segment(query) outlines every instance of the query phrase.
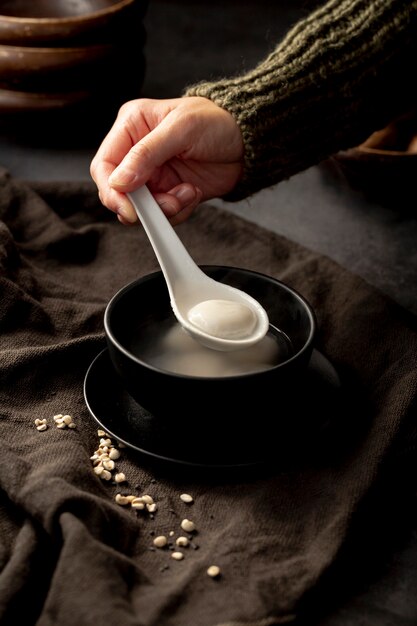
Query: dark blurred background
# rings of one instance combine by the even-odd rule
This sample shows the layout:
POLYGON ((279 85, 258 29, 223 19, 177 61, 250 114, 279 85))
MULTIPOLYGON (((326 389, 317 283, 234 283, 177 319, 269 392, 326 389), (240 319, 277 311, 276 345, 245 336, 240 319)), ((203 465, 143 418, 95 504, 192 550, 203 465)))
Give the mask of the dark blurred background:
MULTIPOLYGON (((364 195, 361 190, 353 189, 330 160, 265 190, 248 200, 233 204, 214 201, 233 212, 328 256, 364 278, 411 311, 417 313, 417 222, 414 196, 406 198, 399 194, 398 201, 388 206, 364 195)), ((143 55, 138 51, 127 60, 123 70, 129 94, 160 98, 178 96, 187 85, 202 79, 212 79, 233 74, 251 68, 267 54, 294 23, 321 2, 310 0, 283 0, 278 2, 262 0, 215 0, 196 2, 189 0, 150 0, 143 16, 143 55)), ((20 114, 14 122, 11 115, 2 114, 0 126, 0 161, 14 176, 30 180, 89 180, 89 164, 102 138, 112 123, 117 110, 117 100, 124 100, 120 80, 113 70, 105 76, 104 94, 101 100, 88 110, 62 114, 55 121, 53 113, 33 118, 20 114)))

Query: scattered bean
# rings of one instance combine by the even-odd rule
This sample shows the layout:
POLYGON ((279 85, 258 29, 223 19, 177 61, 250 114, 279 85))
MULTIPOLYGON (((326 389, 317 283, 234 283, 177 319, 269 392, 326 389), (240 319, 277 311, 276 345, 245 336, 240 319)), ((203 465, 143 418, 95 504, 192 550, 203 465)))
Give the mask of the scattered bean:
POLYGON ((125 506, 129 504, 129 500, 128 497, 124 496, 121 494, 117 494, 115 497, 115 502, 122 506, 125 506))
POLYGON ((157 536, 153 541, 153 543, 156 547, 161 548, 165 547, 167 544, 167 540, 166 536, 162 535, 161 536, 157 536))
POLYGON ((67 414, 57 414, 53 416, 53 419, 55 423, 57 428, 62 429, 67 428, 67 427, 72 429, 77 427, 76 426, 71 415, 67 414))
POLYGON ((175 560, 179 560, 177 561, 184 559, 184 554, 180 552, 172 552, 171 557, 175 560))
POLYGON ((180 499, 185 503, 193 503, 194 501, 193 497, 190 495, 185 493, 180 495, 180 499))
POLYGON ((126 482, 126 477, 124 473, 117 473, 115 476, 115 482, 117 483, 126 482))
POLYGON ((189 545, 189 540, 187 537, 181 536, 176 539, 176 545, 181 547, 185 547, 189 545))
POLYGON ((193 521, 187 519, 183 519, 181 523, 181 527, 184 531, 189 532, 194 532, 196 527, 193 521))
POLYGON ((207 570, 207 574, 211 577, 214 578, 219 576, 221 572, 219 567, 215 565, 211 565, 207 570))

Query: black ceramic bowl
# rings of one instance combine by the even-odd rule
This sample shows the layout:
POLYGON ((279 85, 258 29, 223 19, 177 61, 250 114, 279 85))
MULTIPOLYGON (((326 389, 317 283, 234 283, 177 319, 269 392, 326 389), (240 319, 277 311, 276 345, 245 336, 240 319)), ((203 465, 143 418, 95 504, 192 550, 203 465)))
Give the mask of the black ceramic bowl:
POLYGON ((285 284, 269 276, 245 269, 221 266, 202 266, 203 271, 216 280, 229 284, 245 291, 259 301, 268 313, 273 339, 284 337, 289 341, 288 351, 282 361, 259 371, 226 376, 182 374, 175 373, 149 363, 141 353, 141 342, 149 344, 153 339, 153 332, 165 324, 176 324, 169 300, 168 291, 162 272, 153 273, 128 284, 112 297, 106 308, 104 319, 105 332, 111 361, 125 388, 134 399, 154 416, 175 424, 187 422, 197 427, 201 418, 213 425, 221 425, 226 418, 229 424, 241 424, 255 415, 261 419, 271 410, 271 405, 289 405, 295 394, 300 394, 301 380, 311 358, 316 330, 315 312, 305 298, 285 284))

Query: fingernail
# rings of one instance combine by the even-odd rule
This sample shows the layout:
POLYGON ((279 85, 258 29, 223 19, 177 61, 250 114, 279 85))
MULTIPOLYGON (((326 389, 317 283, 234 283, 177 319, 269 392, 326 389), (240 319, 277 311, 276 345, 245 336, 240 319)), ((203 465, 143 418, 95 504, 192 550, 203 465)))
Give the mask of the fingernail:
POLYGON ((114 185, 121 186, 129 185, 135 182, 138 177, 136 172, 129 169, 124 168, 119 170, 115 169, 110 176, 108 181, 110 185, 114 185))
POLYGON ((134 210, 130 205, 125 205, 127 206, 120 206, 117 211, 117 214, 124 218, 127 222, 133 223, 137 220, 137 216, 134 210))
POLYGON ((196 195, 195 192, 194 188, 190 187, 183 187, 185 188, 181 188, 174 194, 177 199, 184 205, 188 204, 194 200, 196 195))

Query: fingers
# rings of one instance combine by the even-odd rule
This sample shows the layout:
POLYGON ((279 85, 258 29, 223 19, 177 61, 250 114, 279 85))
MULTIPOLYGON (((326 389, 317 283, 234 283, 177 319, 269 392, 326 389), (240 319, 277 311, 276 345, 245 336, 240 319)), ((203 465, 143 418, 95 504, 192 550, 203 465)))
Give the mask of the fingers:
POLYGON ((184 150, 183 135, 175 126, 173 119, 167 116, 157 126, 131 147, 120 163, 111 174, 108 181, 109 185, 114 189, 125 192, 132 191, 147 182, 155 171, 165 163, 179 154, 184 150))
MULTIPOLYGON (((168 193, 157 193, 153 196, 170 222, 174 227, 186 220, 200 203, 203 195, 201 190, 188 183, 184 183, 175 187, 168 193)), ((123 194, 116 192, 123 202, 117 201, 119 209, 116 211, 118 219, 123 225, 134 225, 138 220, 136 212, 127 197, 123 194)))
MULTIPOLYGON (((155 101, 144 99, 129 102, 122 106, 114 124, 103 141, 91 163, 90 173, 98 188, 101 201, 107 208, 118 214, 122 223, 134 223, 137 219, 134 210, 125 194, 148 182, 153 178, 159 179, 158 168, 183 150, 183 135, 176 126, 175 115, 168 119, 176 101, 155 101)), ((177 203, 171 198, 172 209, 168 209, 171 203, 167 204, 168 210, 175 214, 195 199, 195 192, 188 191, 188 195, 193 192, 193 197, 185 198, 177 203)), ((164 186, 179 182, 174 170, 169 176, 164 175, 164 186)))
POLYGON ((154 196, 163 211, 173 226, 181 223, 187 219, 202 200, 202 192, 199 188, 187 183, 175 187, 168 193, 159 193, 154 196))
POLYGON ((137 220, 136 212, 125 194, 119 192, 111 188, 107 183, 109 172, 113 170, 110 164, 103 163, 101 168, 96 173, 95 181, 98 187, 100 200, 103 205, 118 215, 122 223, 135 223, 137 220))

